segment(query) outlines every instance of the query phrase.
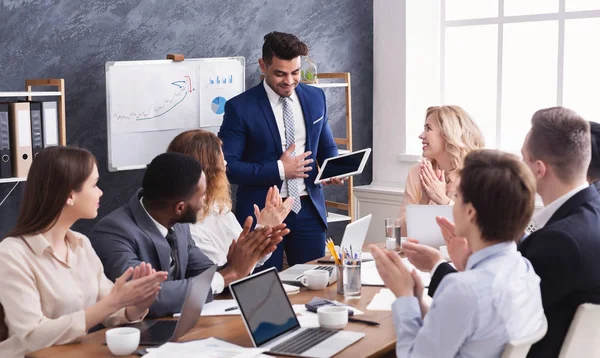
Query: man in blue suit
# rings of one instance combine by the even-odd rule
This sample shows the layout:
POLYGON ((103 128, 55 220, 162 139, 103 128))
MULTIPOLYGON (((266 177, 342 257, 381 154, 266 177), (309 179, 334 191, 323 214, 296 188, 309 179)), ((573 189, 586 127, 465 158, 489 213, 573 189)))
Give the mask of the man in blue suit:
MULTIPOLYGON (((299 83, 300 77, 301 57, 308 54, 308 47, 292 34, 272 32, 265 36, 259 65, 266 79, 259 84, 226 102, 224 118, 219 134, 223 142, 223 151, 228 164, 227 172, 230 182, 238 185, 235 215, 240 222, 253 213, 253 205, 263 201, 270 186, 277 185, 283 197, 294 197, 292 211, 285 221, 290 232, 262 268, 275 267, 281 271, 284 249, 290 265, 306 262, 323 256, 324 252, 327 226, 325 201, 322 186, 313 183, 317 174, 316 163, 322 164, 325 159, 339 154, 329 125, 325 95, 321 89, 299 83)), ((342 180, 333 180, 332 184, 342 184, 342 180)))

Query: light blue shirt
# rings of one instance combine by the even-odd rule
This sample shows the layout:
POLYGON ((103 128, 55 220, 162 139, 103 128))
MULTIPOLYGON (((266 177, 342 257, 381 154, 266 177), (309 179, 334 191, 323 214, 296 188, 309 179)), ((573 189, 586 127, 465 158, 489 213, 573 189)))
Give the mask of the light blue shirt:
POLYGON ((500 357, 507 341, 524 338, 531 335, 539 329, 545 320, 541 299, 540 280, 529 261, 521 256, 514 242, 503 242, 485 248, 474 253, 469 257, 465 271, 445 276, 435 293, 430 310, 423 321, 417 299, 413 297, 399 297, 392 306, 393 319, 397 337, 396 350, 397 357, 500 357))

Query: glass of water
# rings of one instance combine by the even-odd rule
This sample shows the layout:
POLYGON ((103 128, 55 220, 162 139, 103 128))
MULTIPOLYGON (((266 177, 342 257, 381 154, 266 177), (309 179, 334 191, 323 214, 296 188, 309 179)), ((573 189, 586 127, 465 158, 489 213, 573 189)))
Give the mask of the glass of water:
POLYGON ((386 243, 386 249, 396 249, 391 247, 392 245, 401 247, 401 222, 399 218, 386 218, 385 221, 386 243))
POLYGON ((345 298, 360 298, 361 294, 361 254, 360 250, 353 250, 346 253, 343 262, 343 284, 344 294, 345 298))

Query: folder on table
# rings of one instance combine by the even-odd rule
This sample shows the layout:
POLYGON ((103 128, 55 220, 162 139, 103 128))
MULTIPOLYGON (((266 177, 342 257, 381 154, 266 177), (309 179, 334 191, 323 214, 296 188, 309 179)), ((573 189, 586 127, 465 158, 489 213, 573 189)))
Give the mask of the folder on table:
POLYGON ((39 152, 43 150, 42 125, 42 107, 40 102, 30 102, 31 129, 32 145, 32 159, 36 157, 39 152))
POLYGON ((9 104, 0 104, 0 178, 8 178, 12 177, 12 168, 11 151, 10 144, 9 109, 9 104))
POLYGON ((27 177, 28 172, 32 162, 32 149, 31 126, 30 103, 26 102, 9 103, 9 119, 11 148, 13 165, 12 166, 13 176, 20 177, 27 177))
POLYGON ((59 144, 58 114, 56 101, 47 101, 41 102, 42 126, 42 131, 43 147, 46 148, 52 146, 58 146, 59 144))

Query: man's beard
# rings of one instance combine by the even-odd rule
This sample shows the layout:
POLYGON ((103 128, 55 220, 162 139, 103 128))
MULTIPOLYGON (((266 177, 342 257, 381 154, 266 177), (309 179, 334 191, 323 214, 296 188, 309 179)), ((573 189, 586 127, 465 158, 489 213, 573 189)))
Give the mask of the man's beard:
POLYGON ((197 211, 191 210, 193 209, 189 206, 188 206, 185 211, 180 218, 178 222, 179 223, 195 223, 197 220, 197 211))

